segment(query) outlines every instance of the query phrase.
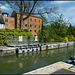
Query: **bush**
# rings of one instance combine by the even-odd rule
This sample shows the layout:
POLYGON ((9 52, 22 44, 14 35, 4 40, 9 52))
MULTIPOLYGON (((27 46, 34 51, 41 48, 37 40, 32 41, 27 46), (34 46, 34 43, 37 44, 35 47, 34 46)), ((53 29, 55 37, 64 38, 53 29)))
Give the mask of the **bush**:
POLYGON ((69 42, 68 41, 68 38, 66 37, 65 36, 65 41, 69 42))
POLYGON ((72 35, 67 35, 68 39, 68 41, 74 41, 74 36, 72 35))
POLYGON ((28 32, 30 32, 26 29, 25 29, 22 31, 28 32))
POLYGON ((16 38, 14 39, 18 40, 18 36, 32 36, 32 33, 27 31, 27 29, 25 33, 25 30, 15 29, 0 29, 0 45, 6 45, 7 43, 7 39, 12 40, 13 40, 13 37, 16 36, 16 38), (11 38, 11 36, 12 36, 12 37, 11 38))

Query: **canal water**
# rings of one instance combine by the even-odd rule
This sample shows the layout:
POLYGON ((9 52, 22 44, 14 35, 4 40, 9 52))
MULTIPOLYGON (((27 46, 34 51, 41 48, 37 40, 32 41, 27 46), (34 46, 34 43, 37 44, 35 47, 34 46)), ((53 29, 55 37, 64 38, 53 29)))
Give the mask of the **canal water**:
POLYGON ((22 74, 36 69, 39 68, 52 64, 59 61, 64 61, 64 63, 67 59, 71 58, 69 57, 73 55, 73 47, 68 47, 68 48, 54 49, 54 50, 40 51, 34 52, 22 54, 13 55, 0 57, 0 74, 22 74))

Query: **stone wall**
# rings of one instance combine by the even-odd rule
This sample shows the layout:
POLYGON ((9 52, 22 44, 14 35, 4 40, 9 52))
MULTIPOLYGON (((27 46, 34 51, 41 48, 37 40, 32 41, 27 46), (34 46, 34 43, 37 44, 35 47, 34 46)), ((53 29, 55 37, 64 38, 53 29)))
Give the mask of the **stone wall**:
POLYGON ((16 54, 16 48, 7 47, 5 48, 0 49, 0 56, 8 55, 12 54, 16 54))
POLYGON ((41 50, 47 50, 60 48, 72 46, 74 45, 74 42, 69 42, 67 43, 63 43, 51 44, 42 45, 41 48, 41 50))

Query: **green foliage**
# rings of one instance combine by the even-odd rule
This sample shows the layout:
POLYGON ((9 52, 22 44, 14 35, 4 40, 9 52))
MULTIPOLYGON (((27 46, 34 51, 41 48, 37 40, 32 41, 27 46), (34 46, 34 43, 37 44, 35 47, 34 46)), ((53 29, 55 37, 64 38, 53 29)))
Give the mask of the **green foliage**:
POLYGON ((63 20, 63 15, 61 14, 60 16, 56 18, 51 20, 50 23, 46 24, 47 20, 46 22, 43 22, 43 29, 42 27, 43 31, 42 30, 38 32, 38 36, 43 36, 41 37, 40 38, 40 42, 43 38, 44 40, 44 42, 58 42, 69 41, 73 41, 75 36, 75 29, 69 22, 64 19, 63 20), (69 28, 68 26, 69 24, 69 28))
POLYGON ((18 35, 19 36, 33 36, 32 33, 26 30, 14 29, 0 29, 0 45, 6 45, 7 43, 7 39, 11 40, 12 39, 13 41, 13 37, 16 36, 17 36, 17 38, 14 39, 17 40, 18 40, 18 35), (25 31, 26 31, 26 32, 25 33, 25 31), (11 36, 12 36, 12 37, 11 38, 11 36))
POLYGON ((70 35, 74 35, 75 37, 75 30, 71 24, 70 24, 67 30, 67 34, 70 35))

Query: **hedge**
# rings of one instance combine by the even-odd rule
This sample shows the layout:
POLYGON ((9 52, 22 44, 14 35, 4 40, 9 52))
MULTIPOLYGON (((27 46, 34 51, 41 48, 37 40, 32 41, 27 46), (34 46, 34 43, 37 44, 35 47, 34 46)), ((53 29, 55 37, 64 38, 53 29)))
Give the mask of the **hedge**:
POLYGON ((30 32, 26 29, 27 30, 14 29, 0 29, 0 45, 7 45, 7 36, 33 36, 31 32, 30 32))

